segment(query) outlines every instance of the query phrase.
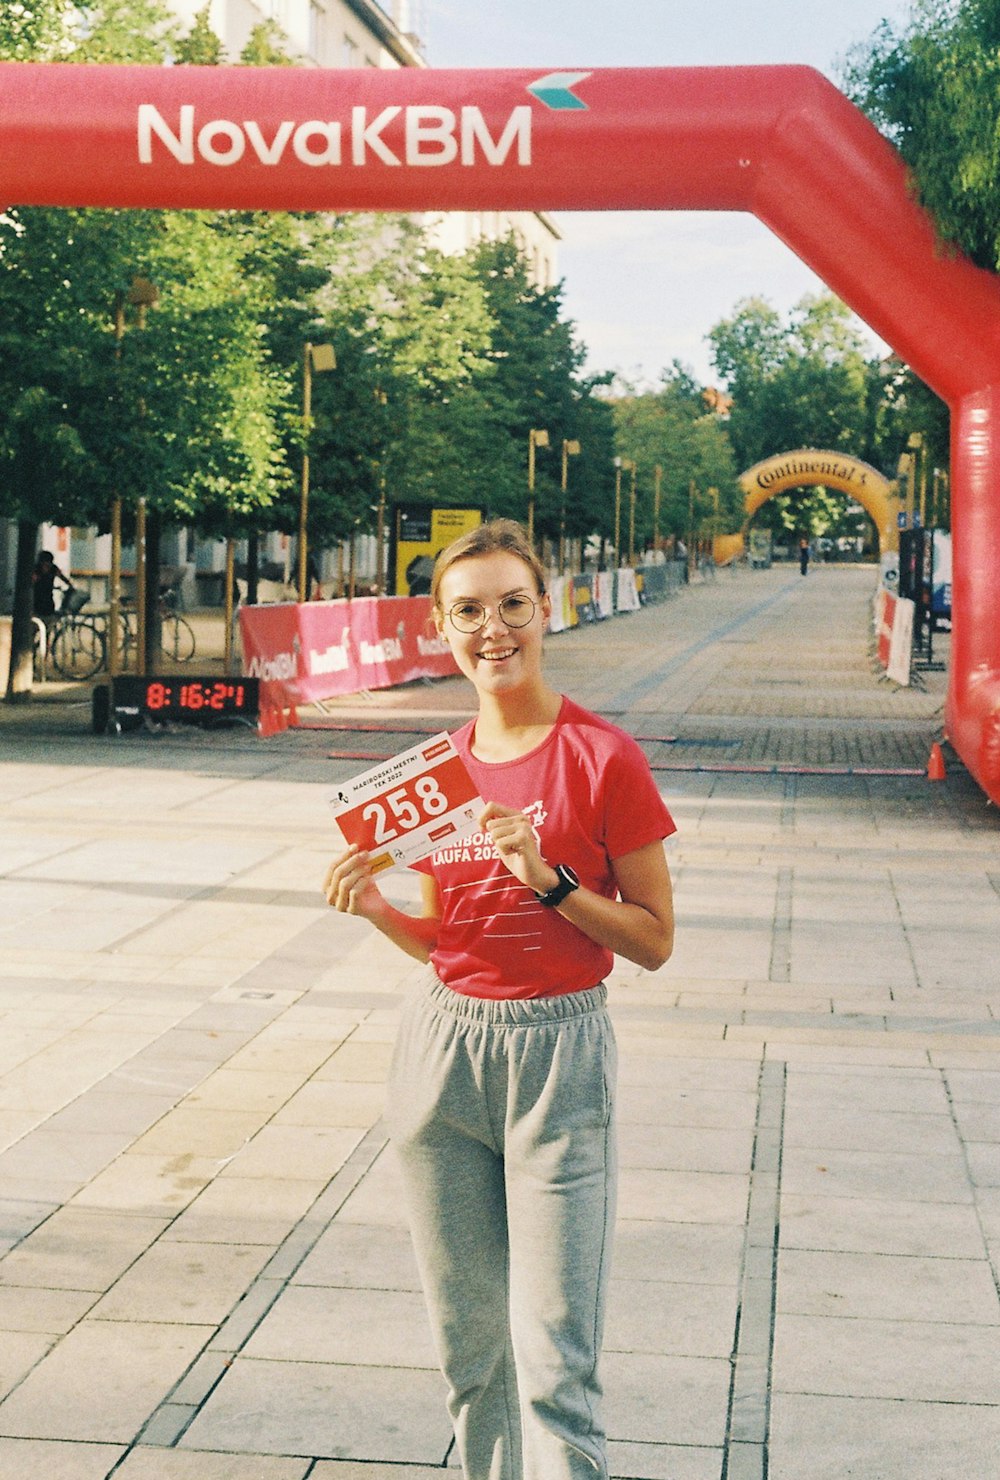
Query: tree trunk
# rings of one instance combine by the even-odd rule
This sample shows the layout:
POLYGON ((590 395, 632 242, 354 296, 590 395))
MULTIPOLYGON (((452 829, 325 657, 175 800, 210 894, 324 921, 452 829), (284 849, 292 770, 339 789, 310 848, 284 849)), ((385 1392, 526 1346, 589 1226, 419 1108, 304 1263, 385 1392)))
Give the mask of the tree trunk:
POLYGON ((35 564, 39 525, 30 521, 19 521, 12 621, 10 663, 6 699, 10 703, 27 702, 32 698, 34 631, 32 581, 32 572, 35 564))
POLYGON ((146 529, 145 653, 139 655, 140 671, 150 676, 159 673, 162 638, 162 626, 160 600, 162 515, 158 509, 150 507, 147 512, 146 529))
POLYGON ((258 532, 254 531, 247 537, 247 588, 244 600, 246 605, 256 605, 258 597, 259 565, 259 549, 260 537, 258 532))

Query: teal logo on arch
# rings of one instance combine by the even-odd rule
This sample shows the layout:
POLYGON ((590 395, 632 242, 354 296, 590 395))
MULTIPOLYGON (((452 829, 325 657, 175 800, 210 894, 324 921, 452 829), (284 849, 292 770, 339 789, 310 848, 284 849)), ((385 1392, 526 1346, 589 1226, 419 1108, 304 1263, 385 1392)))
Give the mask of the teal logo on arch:
POLYGON ((529 85, 527 90, 548 108, 554 111, 586 111, 589 107, 573 91, 574 87, 591 76, 592 72, 555 72, 546 75, 529 85))

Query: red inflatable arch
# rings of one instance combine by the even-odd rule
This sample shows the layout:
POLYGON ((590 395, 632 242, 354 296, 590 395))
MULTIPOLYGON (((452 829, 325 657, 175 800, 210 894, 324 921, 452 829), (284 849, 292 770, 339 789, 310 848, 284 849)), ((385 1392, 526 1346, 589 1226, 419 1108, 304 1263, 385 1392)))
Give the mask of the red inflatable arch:
POLYGON ((926 215, 913 202, 900 158, 867 121, 821 74, 807 68, 607 69, 586 72, 167 68, 0 64, 0 202, 81 206, 424 210, 447 209, 702 209, 752 212, 776 233, 950 404, 953 429, 954 630, 946 718, 950 740, 989 797, 1000 802, 1000 280, 941 248, 926 215))

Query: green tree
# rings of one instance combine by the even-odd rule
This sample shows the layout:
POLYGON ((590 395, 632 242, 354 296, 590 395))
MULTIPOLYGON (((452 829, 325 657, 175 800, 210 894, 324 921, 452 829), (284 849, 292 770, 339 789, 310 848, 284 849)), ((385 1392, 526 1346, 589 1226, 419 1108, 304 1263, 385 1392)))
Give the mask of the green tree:
MULTIPOLYGON (((31 606, 30 571, 40 521, 54 518, 80 525, 105 520, 112 496, 145 494, 155 518, 195 518, 204 527, 219 529, 273 500, 283 478, 282 424, 288 420, 287 394, 268 364, 264 321, 268 310, 257 277, 244 271, 242 243, 215 218, 195 213, 31 209, 9 210, 0 221, 0 511, 18 521, 18 549, 9 698, 30 694, 31 606), (116 296, 126 294, 134 275, 155 282, 161 296, 144 332, 118 338, 112 313, 116 296), (33 430, 24 417, 29 408, 40 418, 33 430)), ((68 53, 70 60, 165 60, 176 38, 171 14, 150 0, 138 5, 109 2, 86 7, 82 43, 68 53), (129 49, 129 22, 140 27, 129 49)))
MULTIPOLYGON (((742 524, 742 495, 737 480, 735 461, 725 418, 710 407, 710 398, 686 368, 676 362, 664 373, 660 389, 647 393, 628 388, 614 401, 618 455, 637 464, 637 542, 640 546, 652 539, 656 467, 661 469, 660 535, 687 538, 690 533, 722 533, 739 529, 742 524)), ((622 485, 630 490, 631 471, 622 485)))
POLYGON ((741 470, 774 453, 800 446, 817 446, 866 456, 868 374, 862 336, 845 305, 829 293, 803 299, 792 311, 786 324, 766 300, 755 298, 738 303, 732 317, 714 326, 709 335, 714 363, 733 400, 728 429, 741 470))
MULTIPOLYGON (((495 241, 482 240, 469 254, 472 269, 481 284, 494 326, 488 357, 493 373, 487 390, 495 425, 507 434, 494 467, 490 469, 490 506, 499 514, 524 519, 527 505, 527 469, 529 433, 532 428, 548 430, 551 446, 536 456, 535 507, 536 532, 552 541, 558 538, 561 515, 561 446, 563 439, 585 441, 579 415, 585 388, 580 378, 584 352, 571 321, 562 317, 562 285, 543 289, 532 283, 527 264, 512 235, 495 241)), ((578 480, 579 495, 573 502, 573 517, 579 524, 586 490, 578 480)), ((594 468, 592 450, 585 453, 594 468)))
POLYGON ((178 63, 192 65, 220 65, 225 59, 224 47, 220 39, 211 28, 209 16, 210 12, 210 5, 206 4, 195 14, 190 32, 181 38, 176 45, 175 58, 178 63))
POLYGON ((19 3, 5 4, 0 11, 0 59, 10 61, 42 61, 58 59, 66 44, 66 8, 64 0, 19 0, 19 3))
POLYGON ((287 49, 287 37, 281 28, 273 18, 268 18, 254 26, 250 32, 239 59, 241 64, 249 66, 290 66, 296 64, 287 49))
POLYGON ((897 28, 884 21, 872 38, 849 54, 845 83, 848 93, 895 144, 912 171, 918 198, 932 213, 943 236, 961 247, 977 264, 994 271, 1000 266, 1000 4, 995 0, 916 0, 906 23, 897 28))

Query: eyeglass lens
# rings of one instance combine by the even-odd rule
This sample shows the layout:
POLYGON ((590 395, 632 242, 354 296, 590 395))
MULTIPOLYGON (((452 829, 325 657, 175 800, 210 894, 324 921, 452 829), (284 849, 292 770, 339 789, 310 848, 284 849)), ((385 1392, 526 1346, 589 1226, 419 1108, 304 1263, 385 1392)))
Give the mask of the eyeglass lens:
MULTIPOLYGON (((536 609, 535 604, 529 597, 515 594, 503 598, 498 605, 497 611, 502 621, 510 628, 523 627, 530 622, 536 609)), ((469 633, 477 631, 486 624, 488 610, 481 602, 463 601, 454 605, 449 612, 449 617, 455 627, 469 633)))

